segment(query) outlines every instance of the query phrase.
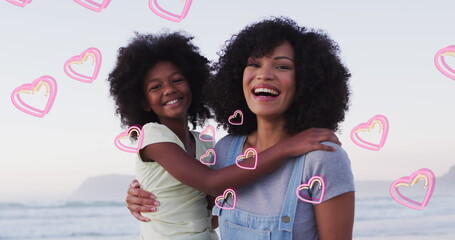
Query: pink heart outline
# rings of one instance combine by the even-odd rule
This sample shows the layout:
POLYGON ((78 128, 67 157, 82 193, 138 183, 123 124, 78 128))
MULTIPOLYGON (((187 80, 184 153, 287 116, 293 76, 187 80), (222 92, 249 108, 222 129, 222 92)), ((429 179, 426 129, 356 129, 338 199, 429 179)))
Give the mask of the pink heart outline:
POLYGON ((31 83, 24 84, 14 89, 11 95, 11 100, 14 106, 21 111, 28 114, 33 116, 43 118, 50 110, 54 102, 57 92, 57 84, 56 80, 52 77, 47 75, 45 75, 36 79, 31 83), (24 102, 20 96, 21 91, 35 91, 33 90, 41 84, 46 84, 48 88, 49 94, 46 105, 45 105, 44 109, 39 109, 32 106, 24 102))
POLYGON ((178 22, 182 21, 186 16, 187 15, 192 3, 192 0, 185 0, 185 5, 180 15, 170 12, 164 9, 158 4, 158 0, 149 0, 148 5, 152 12, 159 16, 163 18, 171 21, 178 22))
POLYGON ((126 131, 122 132, 118 135, 116 137, 114 140, 114 144, 119 150, 132 153, 137 153, 142 147, 144 135, 142 129, 137 126, 130 126, 126 131), (134 132, 138 133, 137 147, 132 147, 124 145, 121 141, 121 139, 130 137, 132 132, 134 132))
POLYGON ((398 179, 393 182, 390 187, 389 190, 392 197, 395 201, 407 207, 412 208, 417 210, 421 210, 427 205, 430 200, 433 193, 436 182, 436 177, 432 170, 425 168, 423 168, 416 171, 409 176, 398 179), (425 196, 422 202, 418 202, 409 198, 405 196, 399 191, 398 186, 402 184, 407 185, 412 187, 416 178, 424 176, 426 180, 428 188, 426 190, 425 196))
POLYGON ((199 159, 202 164, 210 166, 216 164, 216 153, 214 149, 213 148, 209 148, 206 152, 205 154, 201 155, 199 159), (213 157, 213 162, 211 161, 206 161, 203 159, 211 157, 208 155, 212 155, 213 157))
POLYGON ((101 4, 92 0, 73 0, 73 1, 86 8, 96 12, 99 12, 106 8, 109 4, 111 0, 103 0, 103 2, 101 4))
POLYGON ((83 51, 80 55, 74 56, 67 60, 64 64, 64 71, 69 77, 82 82, 88 83, 92 83, 97 77, 101 66, 102 60, 102 56, 100 51, 96 48, 91 47, 83 51), (86 61, 83 59, 89 56, 89 54, 91 54, 95 57, 94 62, 95 60, 95 67, 92 76, 88 76, 81 74, 80 74, 73 70, 74 69, 70 66, 75 62, 79 62, 86 61))
POLYGON ((209 125, 199 134, 199 138, 201 141, 208 142, 213 142, 215 138, 215 128, 213 126, 209 125), (205 139, 204 137, 205 135, 205 139))
POLYGON ((228 121, 230 124, 235 125, 242 125, 243 123, 243 112, 240 110, 236 110, 233 114, 229 116, 228 121), (232 121, 232 119, 236 118, 237 115, 241 116, 240 117, 240 121, 239 123, 235 122, 232 121))
POLYGON ((434 63, 437 69, 444 75, 448 77, 453 80, 455 80, 455 70, 446 63, 444 54, 450 53, 454 53, 455 55, 455 45, 452 45, 445 48, 439 50, 436 54, 434 58, 434 63), (440 61, 442 65, 446 68, 445 70, 440 64, 440 61), (446 69, 448 70, 449 72, 446 71, 446 69))
POLYGON ((325 193, 326 188, 325 185, 326 185, 323 176, 316 176, 318 175, 311 177, 307 182, 302 184, 297 187, 296 192, 297 197, 302 201, 309 203, 315 204, 319 204, 323 201, 325 193), (314 182, 319 182, 320 184, 319 188, 321 189, 321 193, 320 198, 313 198, 309 196, 300 193, 300 191, 304 189, 305 188, 309 189, 313 187, 314 182))
POLYGON ((32 0, 6 0, 8 2, 19 7, 24 7, 32 2, 32 0))
POLYGON ((236 207, 237 199, 236 191, 233 189, 229 188, 227 189, 226 189, 222 195, 218 196, 215 200, 215 205, 221 209, 230 210, 234 209, 236 207), (225 202, 228 196, 228 195, 232 195, 233 201, 234 201, 232 206, 227 204, 225 204, 229 206, 225 207, 224 205, 224 201, 225 202), (222 205, 220 203, 221 201, 222 205))
POLYGON ((389 129, 389 123, 386 117, 382 115, 376 115, 368 120, 366 123, 362 123, 353 128, 350 134, 350 137, 353 142, 357 145, 361 147, 369 150, 378 151, 383 147, 387 138, 389 129), (372 143, 364 140, 359 136, 357 132, 361 130, 369 129, 372 125, 372 124, 376 124, 377 122, 381 123, 383 129, 382 130, 382 135, 379 144, 372 143))
POLYGON ((235 161, 236 165, 241 168, 244 169, 248 170, 252 170, 256 169, 258 161, 258 156, 257 151, 253 148, 247 148, 244 152, 244 153, 238 156, 237 157, 235 161), (241 163, 247 157, 249 153, 253 153, 254 159, 254 165, 252 166, 242 166, 241 163))

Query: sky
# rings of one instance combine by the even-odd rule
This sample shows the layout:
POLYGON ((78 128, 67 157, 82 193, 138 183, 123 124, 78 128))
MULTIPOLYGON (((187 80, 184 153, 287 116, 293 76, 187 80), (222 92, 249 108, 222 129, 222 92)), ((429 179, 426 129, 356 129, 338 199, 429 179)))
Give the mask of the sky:
MULTIPOLYGON (((164 29, 175 31, 183 30, 195 36, 194 42, 208 59, 216 61, 224 42, 247 25, 270 16, 284 16, 292 18, 300 25, 324 31, 340 45, 341 58, 352 74, 350 85, 352 93, 349 112, 337 133, 351 160, 355 180, 381 180, 392 181, 422 168, 429 168, 439 177, 447 173, 450 167, 455 165, 455 130, 453 122, 455 118, 455 81, 438 71, 433 60, 437 51, 455 43, 455 32, 453 28, 455 2, 450 0, 432 1, 391 0, 377 1, 316 1, 298 0, 262 1, 256 0, 242 1, 194 0, 182 22, 173 22, 152 12, 147 1, 128 1, 112 0, 100 13, 90 10, 73 1, 34 0, 23 8, 6 1, 0 1, 0 102, 0 128, 2 132, 0 158, 0 201, 14 201, 28 199, 64 199, 88 177, 109 174, 124 174, 133 175, 135 154, 120 151, 114 145, 114 138, 123 130, 108 91, 107 77, 115 63, 118 48, 126 46, 135 33, 158 33, 164 29), (52 76, 57 82, 58 91, 48 114, 40 118, 22 112, 13 105, 11 95, 14 89, 45 75, 52 76), (383 146, 378 152, 357 146, 349 137, 353 128, 379 114, 388 117, 389 131, 383 146), (92 83, 78 82, 64 73, 65 61, 91 47, 99 49, 102 57, 99 74, 92 83)), ((181 12, 186 0, 157 0, 162 8, 176 13, 181 12)), ((22 94, 24 101, 36 107, 45 104, 44 90, 35 94, 22 94)), ((380 135, 378 124, 368 132, 358 133, 363 139, 379 143, 380 135)), ((455 70, 455 56, 445 56, 446 63, 455 70)), ((219 128, 215 136, 218 140, 227 133, 219 128)), ((82 65, 74 64, 75 71, 86 71, 82 65)))

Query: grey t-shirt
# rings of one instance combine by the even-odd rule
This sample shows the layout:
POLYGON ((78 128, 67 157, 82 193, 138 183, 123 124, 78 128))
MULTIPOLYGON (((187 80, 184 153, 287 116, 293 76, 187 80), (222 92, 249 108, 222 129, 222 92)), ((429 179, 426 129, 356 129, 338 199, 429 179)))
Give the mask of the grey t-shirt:
MULTIPOLYGON (((295 162, 295 158, 286 160, 283 165, 274 172, 264 176, 252 182, 237 190, 237 203, 236 208, 249 213, 266 216, 279 216, 281 211, 288 184, 293 168, 295 162)), ((349 159, 345 151, 339 145, 329 142, 324 142, 324 144, 332 146, 338 149, 334 152, 322 151, 314 151, 307 154, 305 158, 305 163, 303 171, 302 183, 306 182, 312 177, 318 175, 324 177, 326 188, 323 201, 326 201, 334 197, 350 191, 354 191, 354 182, 349 159)), ((293 227, 293 239, 318 239, 314 213, 313 204, 298 200, 296 215, 293 227)), ((220 140, 216 145, 215 149, 217 156, 217 160, 213 168, 217 169, 225 167, 233 136, 229 135, 220 140)), ((309 195, 314 198, 318 198, 319 192, 315 191, 313 196, 310 189, 309 195)), ((232 156, 237 156, 241 154, 241 149, 232 156)))

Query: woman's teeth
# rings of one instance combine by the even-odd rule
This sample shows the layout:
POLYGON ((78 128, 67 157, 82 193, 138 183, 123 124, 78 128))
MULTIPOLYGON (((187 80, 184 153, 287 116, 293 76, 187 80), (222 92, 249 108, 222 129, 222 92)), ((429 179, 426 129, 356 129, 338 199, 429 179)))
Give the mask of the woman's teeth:
POLYGON ((257 95, 268 95, 277 96, 278 94, 278 92, 274 90, 266 88, 256 88, 258 89, 254 89, 254 94, 257 95))

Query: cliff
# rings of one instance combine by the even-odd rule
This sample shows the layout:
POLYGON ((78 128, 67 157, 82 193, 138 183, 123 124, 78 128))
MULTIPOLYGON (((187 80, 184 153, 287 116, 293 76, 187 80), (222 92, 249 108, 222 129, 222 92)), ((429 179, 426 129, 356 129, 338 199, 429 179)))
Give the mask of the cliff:
MULTIPOLYGON (((134 178, 134 176, 126 175, 104 175, 89 178, 84 181, 79 188, 72 193, 68 200, 71 201, 99 201, 120 202, 124 202, 127 194, 127 190, 129 185, 134 178)), ((356 197, 389 197, 389 187, 393 180, 388 181, 358 181, 355 183, 356 189, 356 197)), ((455 165, 449 171, 449 172, 441 177, 437 177, 436 184, 435 193, 439 194, 448 193, 455 194, 455 165)))
POLYGON ((103 175, 101 176, 91 177, 85 180, 71 195, 67 201, 82 201, 86 202, 97 201, 120 202, 124 202, 127 194, 127 190, 129 185, 134 178, 134 176, 126 175, 103 175))

